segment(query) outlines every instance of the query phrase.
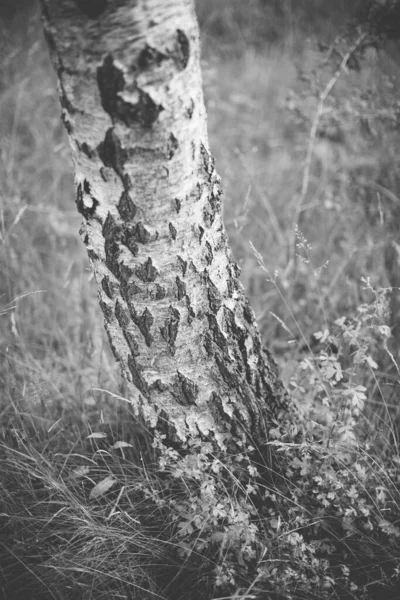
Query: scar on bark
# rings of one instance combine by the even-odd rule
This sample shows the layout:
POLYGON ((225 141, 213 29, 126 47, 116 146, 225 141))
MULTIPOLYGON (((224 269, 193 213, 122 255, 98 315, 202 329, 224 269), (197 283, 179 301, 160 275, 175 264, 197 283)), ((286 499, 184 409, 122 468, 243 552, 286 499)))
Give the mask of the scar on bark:
POLYGON ((85 178, 83 187, 81 183, 78 184, 77 191, 76 203, 78 211, 85 219, 89 219, 95 215, 96 209, 99 204, 98 200, 90 194, 90 187, 89 183, 85 178), (88 199, 90 203, 91 201, 91 205, 88 205, 88 199), (84 197, 86 197, 86 201, 85 203, 84 197))
POLYGON ((121 94, 125 87, 125 77, 123 71, 115 65, 112 54, 108 54, 104 60, 102 65, 97 69, 97 81, 103 108, 110 116, 113 122, 122 121, 129 127, 140 124, 149 129, 156 120, 163 109, 162 105, 156 104, 149 94, 135 84, 135 92, 137 92, 138 101, 134 103, 124 100, 121 94))
POLYGON ((141 316, 133 309, 131 309, 131 314, 133 322, 136 324, 143 336, 148 347, 151 347, 153 341, 153 337, 150 330, 154 322, 153 316, 146 307, 141 316))
POLYGON ((177 296, 178 300, 181 300, 186 294, 186 286, 184 282, 180 280, 180 279, 177 275, 176 280, 177 292, 177 296))
POLYGON ((168 59, 168 55, 147 44, 140 53, 138 59, 138 65, 141 70, 146 70, 155 67, 159 66, 163 61, 168 59))
POLYGON ((181 372, 177 371, 177 375, 174 379, 173 388, 172 386, 171 392, 174 398, 180 405, 185 406, 195 405, 198 394, 198 386, 190 379, 184 376, 181 372))
POLYGON ((174 357, 176 351, 175 342, 177 337, 179 325, 180 318, 180 314, 178 310, 170 306, 169 311, 168 317, 165 319, 164 326, 160 328, 160 332, 163 338, 166 342, 171 353, 174 357))
POLYGON ((158 275, 158 271, 153 265, 151 258, 149 257, 146 262, 135 268, 135 273, 138 278, 145 283, 147 282, 150 283, 154 281, 158 275))
POLYGON ((120 140, 112 127, 107 130, 103 143, 102 141, 97 148, 99 156, 105 166, 113 168, 122 180, 124 176, 124 166, 128 156, 126 150, 123 148, 120 140))
POLYGON ((125 221, 132 221, 136 214, 137 208, 132 199, 126 190, 124 190, 121 195, 119 202, 117 206, 118 211, 121 217, 125 221))
POLYGON ((177 31, 177 38, 180 57, 179 55, 179 59, 180 65, 183 70, 185 69, 189 61, 190 53, 190 45, 189 40, 185 33, 179 29, 177 31))
POLYGON ((172 238, 175 242, 177 235, 177 231, 173 224, 170 221, 169 226, 169 230, 172 238))

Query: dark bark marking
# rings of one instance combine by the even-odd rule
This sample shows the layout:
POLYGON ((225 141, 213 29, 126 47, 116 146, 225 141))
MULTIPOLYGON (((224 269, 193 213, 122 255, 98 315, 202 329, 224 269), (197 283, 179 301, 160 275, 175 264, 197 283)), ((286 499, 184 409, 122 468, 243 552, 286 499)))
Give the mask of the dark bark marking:
POLYGON ((214 356, 214 353, 212 339, 210 335, 206 335, 203 346, 206 351, 207 355, 211 358, 215 357, 214 356))
POLYGON ((104 243, 106 258, 106 265, 111 272, 118 278, 120 277, 120 265, 118 264, 118 260, 120 253, 119 242, 121 238, 121 230, 118 226, 110 213, 109 212, 102 230, 103 236, 105 240, 105 245, 104 243))
POLYGON ((145 48, 140 52, 138 59, 138 65, 141 70, 149 69, 155 66, 157 67, 165 60, 169 58, 167 55, 152 47, 146 44, 145 48))
POLYGON ((177 299, 180 300, 185 296, 186 296, 186 286, 184 282, 180 280, 180 279, 177 275, 176 279, 177 293, 177 299))
POLYGON ((193 274, 197 275, 198 273, 198 271, 193 261, 194 260, 190 260, 188 267, 189 267, 190 271, 192 271, 193 274))
POLYGON ((201 244, 203 236, 205 231, 203 227, 200 226, 198 227, 199 231, 199 240, 200 244, 201 244))
POLYGON ((210 206, 210 211, 205 210, 204 214, 207 215, 207 219, 210 223, 212 225, 215 219, 217 214, 220 212, 221 208, 221 201, 220 196, 218 193, 217 195, 211 194, 208 198, 208 202, 210 206))
POLYGON ((120 277, 120 267, 118 263, 118 259, 120 255, 120 251, 119 244, 112 240, 106 240, 105 244, 105 248, 106 260, 105 262, 107 267, 114 276, 118 278, 120 277))
POLYGON ((150 386, 150 391, 156 391, 162 393, 163 393, 169 389, 167 384, 163 383, 161 379, 157 379, 157 380, 153 382, 150 386))
POLYGON ((117 120, 124 122, 129 128, 138 123, 148 128, 157 120, 158 116, 163 109, 161 105, 156 104, 148 93, 136 86, 135 91, 137 91, 139 98, 138 102, 134 104, 126 101, 122 98, 121 93, 125 86, 125 79, 123 71, 116 66, 112 55, 108 54, 104 60, 102 65, 97 69, 97 81, 103 108, 110 116, 114 123, 117 120))
POLYGON ((98 260, 99 258, 98 254, 92 249, 88 249, 87 251, 89 259, 90 259, 94 261, 98 260))
POLYGON ((142 281, 146 283, 147 282, 149 283, 154 281, 158 275, 158 271, 153 265, 151 258, 149 257, 146 262, 135 268, 135 272, 136 276, 142 281))
POLYGON ((207 263, 207 265, 210 265, 212 263, 213 257, 213 253, 212 248, 209 242, 208 241, 205 243, 206 249, 205 254, 204 256, 207 263))
MULTIPOLYGON (((225 382, 230 388, 239 389, 240 385, 240 379, 237 374, 235 369, 235 365, 232 365, 230 360, 226 356, 222 357, 218 351, 215 355, 215 359, 220 373, 222 377, 225 382)), ((242 394, 242 399, 244 400, 243 395, 242 394)))
POLYGON ((203 206, 203 217, 204 223, 208 229, 209 228, 213 225, 216 215, 216 211, 210 210, 207 206, 203 206))
POLYGON ((222 399, 220 395, 215 392, 212 392, 207 403, 211 413, 217 426, 221 426, 226 425, 227 420, 231 421, 231 417, 224 411, 222 399))
POLYGON ((249 362, 249 355, 245 343, 246 335, 245 337, 245 332, 242 332, 238 339, 238 347, 242 357, 238 357, 238 365, 241 371, 243 365, 246 375, 246 379, 250 386, 253 382, 253 373, 250 367, 249 362))
POLYGON ((132 199, 126 190, 123 191, 121 195, 117 208, 120 215, 123 220, 127 222, 133 220, 137 212, 137 208, 132 199))
POLYGON ((216 345, 223 351, 227 348, 227 341, 220 328, 217 321, 216 317, 212 314, 208 314, 209 329, 212 334, 212 338, 216 345))
POLYGON ((215 161, 213 157, 204 144, 200 142, 200 155, 202 163, 201 165, 205 173, 208 177, 208 181, 211 182, 211 178, 214 172, 215 168, 215 161))
POLYGON ((133 357, 139 356, 140 352, 139 351, 138 345, 133 336, 129 331, 123 330, 123 334, 126 341, 128 345, 133 357))
POLYGON ((187 269, 188 264, 187 261, 186 261, 179 256, 177 258, 179 266, 180 267, 182 271, 182 275, 185 276, 187 269))
POLYGON ((90 159, 94 157, 95 155, 95 151, 85 142, 81 144, 80 145, 77 141, 77 146, 79 151, 80 151, 84 154, 90 159))
POLYGON ((113 311, 112 309, 107 303, 100 299, 99 303, 107 323, 111 323, 113 315, 113 311))
POLYGON ((235 280, 239 279, 241 272, 241 270, 238 264, 233 260, 231 260, 227 266, 228 270, 229 277, 235 280))
POLYGON ((171 393, 175 400, 182 406, 188 406, 195 405, 198 394, 198 386, 190 379, 186 377, 181 373, 177 370, 177 375, 174 379, 173 385, 171 389, 171 393))
POLYGON ((178 215, 181 209, 181 200, 177 198, 175 198, 174 201, 175 205, 175 209, 178 215))
MULTIPOLYGON (((66 110, 67 115, 72 115, 83 111, 78 111, 78 108, 73 105, 66 92, 63 84, 62 75, 65 70, 62 65, 59 69, 57 69, 59 80, 59 89, 60 101, 62 108, 66 110)), ((68 120, 68 124, 71 131, 73 131, 72 123, 68 120)), ((68 116, 65 116, 66 121, 67 120, 68 116)))
POLYGON ((171 133, 169 137, 168 146, 168 159, 170 160, 172 159, 174 155, 176 150, 178 149, 179 145, 178 139, 175 137, 173 133, 171 133))
POLYGON ((166 292, 165 288, 164 288, 158 284, 156 284, 156 289, 155 294, 154 296, 156 300, 158 300, 162 299, 166 296, 166 292))
POLYGON ((104 182, 109 182, 114 180, 116 175, 114 170, 110 167, 101 167, 100 170, 100 174, 104 182))
POLYGON ((102 234, 105 239, 110 238, 119 239, 121 230, 114 219, 111 213, 109 212, 105 221, 104 225, 102 229, 102 234))
POLYGON ((100 16, 105 10, 107 6, 107 0, 75 0, 79 8, 84 14, 90 18, 96 18, 100 16))
POLYGON ((104 292, 110 300, 111 298, 112 300, 112 293, 110 287, 110 282, 108 277, 106 276, 104 276, 101 282, 102 288, 104 292))
POLYGON ((82 184, 78 184, 77 191, 76 203, 78 211, 86 220, 94 216, 97 207, 99 203, 94 197, 90 196, 92 202, 92 206, 87 206, 84 202, 83 198, 84 194, 89 195, 90 189, 89 184, 85 178, 84 182, 84 186, 82 190, 82 184))
POLYGON ((145 244, 149 242, 151 236, 150 232, 146 229, 142 222, 138 222, 135 228, 134 233, 136 240, 142 244, 145 244))
POLYGON ((130 177, 128 174, 124 174, 122 180, 122 181, 125 191, 129 192, 133 187, 133 185, 130 177))
POLYGON ((243 336, 244 331, 242 328, 238 327, 235 321, 235 317, 234 312, 230 309, 224 305, 223 310, 223 319, 227 333, 237 339, 243 336))
POLYGON ((128 326, 130 322, 129 314, 127 310, 123 307, 119 300, 116 301, 115 310, 115 314, 119 324, 122 330, 125 331, 128 326))
POLYGON ((139 97, 138 102, 134 104, 126 101, 122 98, 121 93, 124 89, 125 85, 125 79, 123 71, 116 66, 112 55, 108 54, 104 60, 102 65, 97 69, 97 81, 103 108, 110 116, 114 123, 118 120, 123 122, 129 127, 139 123, 145 127, 150 127, 157 119, 159 114, 163 109, 162 105, 157 105, 148 93, 135 86, 134 91, 137 91, 139 97))
POLYGON ((154 322, 154 318, 148 309, 146 307, 141 316, 137 314, 133 307, 130 307, 130 311, 133 322, 137 325, 145 340, 147 346, 150 347, 154 339, 150 331, 152 326, 154 322))
POLYGON ((125 162, 127 161, 128 155, 126 151, 123 147, 113 128, 107 129, 107 131, 103 142, 99 144, 98 148, 97 148, 99 156, 103 163, 107 167, 112 167, 117 174, 123 179, 124 174, 123 171, 125 162))
POLYGON ((137 243, 136 245, 134 233, 131 229, 126 229, 122 240, 123 244, 129 249, 133 256, 137 257, 139 250, 137 243))
POLYGON ((176 229, 170 221, 169 226, 169 230, 172 238, 175 242, 177 235, 177 231, 176 229))
MULTIPOLYGON (((138 256, 139 249, 137 243, 145 244, 149 242, 151 238, 151 234, 145 227, 142 222, 138 222, 134 227, 130 222, 124 228, 124 233, 122 241, 125 246, 127 246, 134 256, 138 256)), ((154 239, 157 239, 158 235, 157 233, 154 239)))
POLYGON ((135 274, 132 268, 129 266, 123 263, 121 263, 120 267, 120 271, 121 279, 124 281, 129 282, 127 281, 135 275, 135 274))
POLYGON ((214 251, 218 252, 218 251, 222 250, 227 246, 229 246, 229 242, 227 234, 223 231, 223 226, 221 223, 221 225, 217 230, 214 241, 214 251))
POLYGON ((69 135, 71 136, 73 133, 73 127, 71 122, 68 118, 67 116, 67 112, 63 111, 61 115, 61 119, 65 127, 68 134, 69 135))
POLYGON ((124 75, 121 69, 115 66, 112 54, 108 54, 104 60, 102 65, 97 69, 97 82, 100 93, 103 108, 110 116, 113 120, 118 117, 118 103, 122 100, 118 97, 118 93, 122 91, 125 85, 124 75))
POLYGON ((132 380, 136 387, 146 396, 148 392, 148 386, 142 375, 143 367, 137 362, 133 356, 128 356, 128 365, 132 376, 132 380))
POLYGON ((166 342, 171 353, 174 357, 176 351, 175 344, 176 339, 178 332, 180 318, 180 314, 178 310, 173 308, 170 304, 168 317, 165 319, 163 327, 160 327, 160 331, 163 338, 166 342))
POLYGON ((217 313, 222 304, 222 298, 220 293, 217 288, 211 280, 207 271, 204 271, 203 277, 205 285, 207 289, 209 305, 213 313, 217 313))
POLYGON ((177 37, 179 52, 178 61, 179 59, 179 65, 182 70, 184 70, 188 63, 190 55, 190 45, 189 40, 185 33, 181 30, 177 28, 177 37))
POLYGON ((233 348, 235 349, 236 362, 238 370, 241 372, 245 371, 246 379, 249 384, 253 386, 254 371, 250 368, 249 361, 249 354, 246 346, 247 330, 237 325, 233 311, 224 306, 224 320, 226 328, 231 339, 236 340, 237 346, 233 348))
POLYGON ((231 279, 227 279, 227 284, 228 294, 229 298, 233 298, 234 292, 237 286, 233 280, 231 279))
POLYGON ((254 314, 249 302, 247 298, 245 298, 244 302, 243 311, 243 315, 246 321, 251 325, 254 323, 254 314))
POLYGON ((141 291, 139 287, 133 282, 127 281, 128 278, 125 278, 122 282, 120 286, 121 295, 124 300, 128 304, 131 302, 135 295, 139 293, 141 291))
POLYGON ((188 312, 188 316, 187 319, 190 326, 196 316, 191 304, 190 299, 188 295, 186 295, 185 298, 186 303, 188 312))
POLYGON ((190 101, 190 105, 187 109, 187 115, 189 119, 191 119, 193 115, 195 104, 192 98, 190 101))
POLYGON ((127 115, 126 125, 131 126, 136 122, 138 122, 147 128, 150 128, 157 119, 160 113, 164 110, 163 106, 155 103, 149 94, 138 88, 139 94, 139 100, 138 104, 132 106, 131 110, 127 115))

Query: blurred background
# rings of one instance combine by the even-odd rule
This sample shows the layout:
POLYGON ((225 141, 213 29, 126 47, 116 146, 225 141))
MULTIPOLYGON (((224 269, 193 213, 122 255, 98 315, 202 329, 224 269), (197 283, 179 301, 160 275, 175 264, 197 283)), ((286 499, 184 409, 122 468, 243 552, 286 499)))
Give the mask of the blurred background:
MULTIPOLYGON (((210 140, 225 193, 224 216, 233 251, 242 269, 242 279, 257 314, 263 338, 279 361, 285 383, 290 387, 301 357, 316 345, 315 332, 330 331, 337 317, 351 319, 360 314, 359 307, 374 300, 361 278, 369 278, 373 288, 399 287, 400 134, 399 129, 399 43, 394 18, 371 21, 372 2, 339 0, 197 0, 203 49, 202 62, 210 140), (250 242, 262 256, 268 273, 260 269, 250 242)), ((109 392, 124 394, 124 387, 108 348, 87 259, 78 234, 80 218, 76 211, 72 170, 67 139, 61 120, 55 78, 43 37, 37 2, 3 0, 0 7, 0 115, 0 409, 4 423, 15 422, 15 410, 30 422, 35 437, 62 418, 73 440, 89 423, 116 419, 115 398, 109 402, 109 392)), ((395 363, 389 359, 382 340, 376 340, 378 367, 368 384, 370 402, 378 411, 383 398, 392 409, 391 418, 397 419, 398 374, 395 363)), ((400 333, 397 291, 389 296, 391 312, 386 316, 394 334, 388 345, 394 358, 398 356, 400 333)))

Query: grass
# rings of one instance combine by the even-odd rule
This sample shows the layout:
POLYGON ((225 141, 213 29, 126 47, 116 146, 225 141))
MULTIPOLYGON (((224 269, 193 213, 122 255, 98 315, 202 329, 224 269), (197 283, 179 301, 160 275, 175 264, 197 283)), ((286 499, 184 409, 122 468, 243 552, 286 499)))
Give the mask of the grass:
POLYGON ((203 72, 211 144, 225 189, 224 217, 234 252, 242 268, 242 278, 257 314, 263 338, 278 359, 286 386, 309 418, 307 431, 284 432, 277 423, 269 449, 279 457, 275 473, 260 464, 258 473, 249 473, 245 448, 243 455, 243 481, 236 481, 229 466, 195 448, 195 459, 184 464, 149 435, 125 401, 125 388, 108 347, 87 260, 78 238, 80 216, 76 213, 68 143, 60 120, 56 84, 34 6, 1 23, 0 40, 3 62, 0 83, 0 178, 1 182, 0 213, 0 433, 0 595, 6 599, 41 598, 236 599, 267 598, 398 598, 400 585, 399 410, 398 404, 400 331, 398 326, 400 169, 398 151, 399 48, 397 41, 376 39, 351 51, 360 33, 350 26, 349 3, 229 1, 202 0, 198 5, 204 43, 203 72), (333 87, 322 103, 320 95, 334 79, 333 87), (156 462, 155 442, 163 462, 156 462))

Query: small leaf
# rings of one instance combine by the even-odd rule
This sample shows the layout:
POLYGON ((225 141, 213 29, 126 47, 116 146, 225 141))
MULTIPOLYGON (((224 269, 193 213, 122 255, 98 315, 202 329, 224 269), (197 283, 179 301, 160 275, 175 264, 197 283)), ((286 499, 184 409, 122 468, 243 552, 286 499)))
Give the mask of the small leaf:
POLYGON ((386 338, 390 338, 391 336, 391 328, 385 325, 381 325, 376 327, 378 331, 382 336, 386 338))
POLYGON ((81 465, 73 470, 71 474, 71 477, 82 477, 86 475, 90 472, 90 467, 81 465))
POLYGON ((100 439, 105 438, 108 436, 104 433, 99 432, 95 432, 86 437, 88 438, 86 439, 100 439))
POLYGON ((106 493, 114 484, 117 480, 112 476, 108 475, 97 484, 94 487, 91 491, 89 498, 94 499, 98 498, 106 493))
POLYGON ((366 361, 370 366, 372 369, 376 369, 378 368, 378 364, 373 360, 371 356, 367 355, 366 357, 366 361))
POLYGON ((127 442, 122 441, 118 441, 112 446, 110 447, 113 449, 118 449, 128 447, 133 447, 132 444, 127 443, 127 442))
POLYGON ((277 518, 272 518, 270 521, 270 526, 274 529, 279 530, 281 525, 281 521, 280 516, 276 519, 277 518))

